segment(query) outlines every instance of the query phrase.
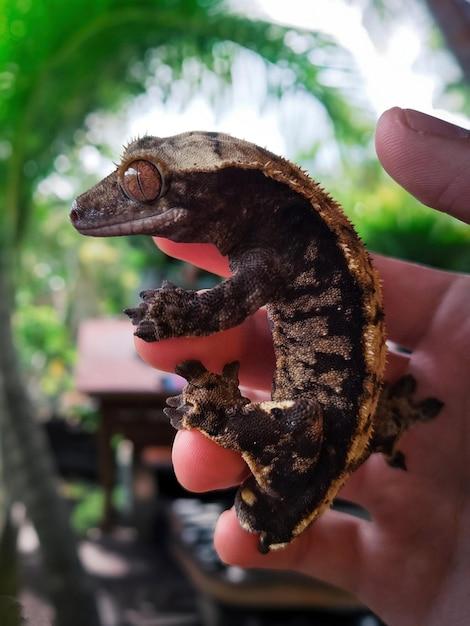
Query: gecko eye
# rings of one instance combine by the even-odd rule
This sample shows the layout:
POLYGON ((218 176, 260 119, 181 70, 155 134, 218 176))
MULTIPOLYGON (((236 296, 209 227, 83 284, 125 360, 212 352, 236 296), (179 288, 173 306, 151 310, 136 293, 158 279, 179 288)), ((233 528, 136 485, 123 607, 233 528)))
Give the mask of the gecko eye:
POLYGON ((127 166, 123 174, 122 181, 122 187, 124 192, 129 199, 141 202, 150 202, 154 200, 159 196, 162 185, 162 181, 161 176, 157 168, 151 162, 140 159, 132 162, 127 166))

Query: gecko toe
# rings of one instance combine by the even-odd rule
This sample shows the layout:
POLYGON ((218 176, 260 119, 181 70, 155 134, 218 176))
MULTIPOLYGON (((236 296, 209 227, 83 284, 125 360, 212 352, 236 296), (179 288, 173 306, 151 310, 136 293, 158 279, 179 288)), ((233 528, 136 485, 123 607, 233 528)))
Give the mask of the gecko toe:
POLYGON ((189 381, 196 379, 203 375, 207 371, 203 364, 199 361, 195 360, 189 360, 181 363, 176 366, 175 373, 185 378, 189 381))
POLYGON ((408 396, 414 393, 417 385, 416 380, 411 374, 407 374, 398 379, 391 387, 391 391, 394 396, 408 396))
POLYGON ((170 420, 171 425, 177 430, 181 428, 181 424, 183 416, 184 415, 177 410, 178 409, 169 408, 165 408, 164 407, 163 412, 170 420))
POLYGON ((407 471, 407 467, 406 460, 405 456, 403 452, 397 449, 387 460, 387 462, 390 467, 404 471, 407 471))
POLYGON ((146 308, 141 305, 137 307, 133 308, 127 308, 123 311, 131 320, 133 325, 137 326, 141 323, 144 317, 146 312, 146 308))
POLYGON ((420 421, 426 421, 432 419, 437 416, 443 407, 444 403, 436 398, 431 397, 427 398, 418 404, 419 416, 420 421))
POLYGON ((190 407, 188 404, 184 404, 176 408, 166 407, 163 410, 164 414, 170 419, 170 422, 173 427, 178 430, 182 427, 182 421, 187 412, 190 407))
POLYGON ((155 290, 151 289, 149 290, 144 290, 139 293, 140 298, 146 303, 147 302, 153 298, 155 294, 155 290))
POLYGON ((166 404, 170 407, 176 408, 177 407, 181 404, 182 400, 182 396, 183 395, 179 394, 175 396, 171 396, 167 398, 166 399, 166 404))
POLYGON ((138 327, 134 334, 134 335, 147 342, 154 342, 159 340, 159 337, 156 331, 155 325, 149 320, 143 319, 138 325, 138 327))

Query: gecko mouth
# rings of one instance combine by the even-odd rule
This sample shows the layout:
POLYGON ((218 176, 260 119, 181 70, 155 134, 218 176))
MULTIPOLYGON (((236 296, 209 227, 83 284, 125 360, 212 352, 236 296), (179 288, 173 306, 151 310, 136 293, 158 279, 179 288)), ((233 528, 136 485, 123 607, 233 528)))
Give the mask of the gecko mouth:
POLYGON ((70 214, 70 218, 75 228, 82 234, 89 236, 117 236, 137 234, 141 234, 158 235, 162 229, 180 222, 186 216, 187 210, 180 208, 174 208, 168 209, 157 215, 146 216, 125 221, 120 222, 89 225, 77 209, 73 208, 70 214))

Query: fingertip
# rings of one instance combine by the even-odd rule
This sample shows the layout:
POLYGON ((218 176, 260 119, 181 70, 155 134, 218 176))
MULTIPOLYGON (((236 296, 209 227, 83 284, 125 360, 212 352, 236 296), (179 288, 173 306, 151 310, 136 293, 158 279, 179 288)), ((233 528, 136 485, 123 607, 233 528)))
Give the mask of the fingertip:
POLYGON ((382 112, 377 122, 377 129, 379 129, 385 124, 393 123, 401 120, 401 116, 404 110, 397 106, 394 106, 382 112))
POLYGON ((395 179, 394 172, 396 162, 400 155, 400 145, 407 130, 406 123, 403 110, 399 107, 392 107, 382 113, 376 125, 375 140, 375 145, 377 154, 384 168, 395 179))
POLYGON ((265 554, 259 551, 259 534, 244 530, 239 523, 234 506, 231 509, 223 512, 216 525, 214 536, 214 546, 221 560, 228 565, 234 565, 242 567, 249 567, 279 569, 286 569, 292 566, 294 570, 300 560, 298 556, 299 549, 303 543, 297 539, 285 547, 265 554))
POLYGON ((172 455, 174 469, 177 479, 184 488, 193 492, 200 493, 220 489, 225 489, 239 484, 248 473, 247 467, 239 454, 221 447, 196 430, 182 430, 177 433, 174 442, 172 455))
POLYGON ((469 221, 468 200, 470 185, 467 173, 470 165, 470 152, 469 131, 438 118, 414 110, 395 107, 383 113, 377 124, 375 142, 377 154, 385 170, 401 185, 426 205, 445 212, 465 221, 469 221))
POLYGON ((218 519, 214 535, 214 546, 221 560, 227 565, 248 566, 252 566, 254 561, 260 555, 257 551, 257 535, 248 532, 242 529, 236 515, 234 507, 223 512, 218 519))

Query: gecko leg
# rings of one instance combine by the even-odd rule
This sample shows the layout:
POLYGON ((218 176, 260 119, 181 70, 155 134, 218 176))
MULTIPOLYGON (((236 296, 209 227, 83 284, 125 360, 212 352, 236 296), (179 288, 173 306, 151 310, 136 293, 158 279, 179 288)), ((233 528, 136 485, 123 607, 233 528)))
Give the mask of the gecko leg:
POLYGON ((314 477, 323 442, 323 418, 319 404, 313 399, 302 399, 253 403, 241 395, 238 388, 238 364, 234 363, 225 366, 221 375, 208 372, 200 362, 188 361, 177 367, 177 373, 187 378, 188 384, 182 393, 167 400, 169 407, 165 411, 177 428, 195 428, 223 447, 239 452, 253 473, 238 490, 235 506, 242 526, 249 531, 260 533, 260 550, 268 551, 271 545, 285 543, 292 539, 298 520, 315 509, 315 504, 309 501, 308 493, 314 477))
POLYGON ((165 280, 160 289, 144 291, 140 294, 143 300, 138 307, 126 309, 126 313, 137 328, 135 334, 147 342, 151 342, 173 337, 207 335, 238 325, 273 297, 282 283, 285 270, 278 268, 279 262, 273 253, 263 249, 246 250, 230 262, 234 272, 232 276, 211 289, 200 292, 183 290, 165 280))
POLYGON ((375 430, 370 446, 370 452, 380 452, 384 454, 390 466, 401 469, 406 470, 406 460, 403 452, 397 449, 397 443, 401 435, 414 423, 425 422, 435 417, 443 407, 443 403, 435 398, 429 398, 419 401, 415 400, 414 395, 416 388, 416 379, 411 375, 406 375, 394 383, 385 385, 380 396, 377 411, 375 430))

